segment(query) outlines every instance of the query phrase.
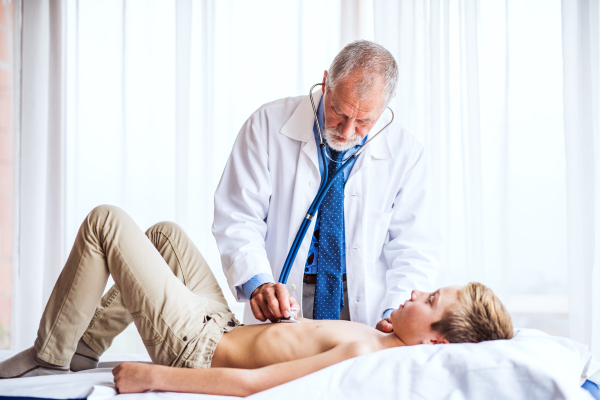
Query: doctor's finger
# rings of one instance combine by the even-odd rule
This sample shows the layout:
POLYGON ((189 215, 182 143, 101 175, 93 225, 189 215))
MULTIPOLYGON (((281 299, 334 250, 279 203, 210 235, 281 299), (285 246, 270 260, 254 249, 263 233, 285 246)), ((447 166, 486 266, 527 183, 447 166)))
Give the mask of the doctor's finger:
POLYGON ((298 303, 294 297, 290 295, 289 297, 289 301, 290 307, 297 308, 295 309, 300 310, 300 307, 298 303))
POLYGON ((280 319, 274 315, 273 314, 268 303, 266 301, 259 304, 261 308, 262 313, 264 314, 265 318, 272 322, 276 322, 280 319))
POLYGON ((277 284, 276 289, 276 296, 279 302, 279 306, 281 314, 284 318, 288 318, 290 315, 290 303, 289 299, 290 297, 286 287, 282 284, 277 284))
POLYGON ((392 324, 391 324, 386 321, 383 324, 383 332, 388 333, 392 332, 393 331, 393 327, 392 324))
POLYGON ((280 310, 280 303, 275 292, 270 292, 267 300, 268 304, 268 309, 275 319, 275 320, 280 319, 283 317, 283 316, 280 310))
POLYGON ((272 323, 279 319, 274 315, 270 309, 269 303, 269 299, 274 296, 274 291, 272 288, 268 288, 263 291, 257 296, 255 297, 256 301, 256 304, 264 316, 265 320, 269 319, 272 323))
POLYGON ((266 318, 258 304, 258 300, 257 302, 256 299, 252 299, 250 302, 251 309, 253 314, 255 318, 262 322, 266 321, 267 318, 266 318))

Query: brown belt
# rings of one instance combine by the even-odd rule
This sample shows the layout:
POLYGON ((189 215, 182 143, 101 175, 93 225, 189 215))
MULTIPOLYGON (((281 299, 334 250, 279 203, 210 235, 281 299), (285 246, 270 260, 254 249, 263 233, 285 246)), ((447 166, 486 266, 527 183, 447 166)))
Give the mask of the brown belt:
MULTIPOLYGON (((315 274, 304 274, 303 281, 304 283, 311 284, 316 284, 317 282, 317 275, 315 274)), ((342 280, 345 281, 347 280, 346 273, 344 273, 342 277, 342 280)))

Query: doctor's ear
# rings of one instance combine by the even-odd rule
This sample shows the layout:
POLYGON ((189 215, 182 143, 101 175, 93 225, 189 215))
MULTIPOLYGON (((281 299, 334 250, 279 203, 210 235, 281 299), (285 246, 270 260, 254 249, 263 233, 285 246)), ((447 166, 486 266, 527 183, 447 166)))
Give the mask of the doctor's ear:
POLYGON ((326 79, 328 75, 328 71, 326 70, 325 69, 322 82, 323 88, 322 86, 322 91, 325 92, 325 87, 326 79))

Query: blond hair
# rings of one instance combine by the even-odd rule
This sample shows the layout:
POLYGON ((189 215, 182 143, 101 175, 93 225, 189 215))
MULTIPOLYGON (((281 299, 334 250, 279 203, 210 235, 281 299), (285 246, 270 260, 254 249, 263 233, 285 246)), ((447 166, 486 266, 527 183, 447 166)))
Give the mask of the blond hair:
POLYGON ((503 339, 511 339, 513 335, 513 328, 510 315, 492 290, 480 283, 471 282, 459 290, 457 303, 449 307, 444 313, 441 320, 432 324, 432 329, 438 332, 450 343, 477 343, 483 341, 503 339))

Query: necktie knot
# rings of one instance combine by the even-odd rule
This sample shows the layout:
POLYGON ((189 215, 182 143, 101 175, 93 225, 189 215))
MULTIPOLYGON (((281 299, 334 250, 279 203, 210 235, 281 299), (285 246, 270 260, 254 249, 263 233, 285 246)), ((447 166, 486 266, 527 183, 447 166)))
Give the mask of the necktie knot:
POLYGON ((331 149, 330 154, 331 159, 328 162, 329 179, 332 179, 333 175, 342 166, 341 162, 343 158, 344 153, 331 149))
POLYGON ((345 153, 331 149, 331 158, 337 161, 341 161, 343 158, 343 154, 345 153))

